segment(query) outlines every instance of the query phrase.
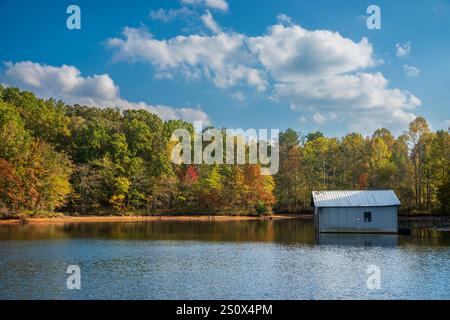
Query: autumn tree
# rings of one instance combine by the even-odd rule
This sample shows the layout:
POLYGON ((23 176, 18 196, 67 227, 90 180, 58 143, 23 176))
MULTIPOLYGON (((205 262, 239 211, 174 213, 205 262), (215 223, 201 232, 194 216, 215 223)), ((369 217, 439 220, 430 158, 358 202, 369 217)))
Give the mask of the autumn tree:
POLYGON ((418 117, 410 123, 409 128, 408 134, 411 157, 413 165, 414 173, 414 183, 415 199, 415 203, 418 208, 422 208, 423 198, 422 200, 423 192, 424 168, 425 160, 427 156, 428 149, 428 145, 430 142, 430 130, 427 121, 422 117, 418 117))

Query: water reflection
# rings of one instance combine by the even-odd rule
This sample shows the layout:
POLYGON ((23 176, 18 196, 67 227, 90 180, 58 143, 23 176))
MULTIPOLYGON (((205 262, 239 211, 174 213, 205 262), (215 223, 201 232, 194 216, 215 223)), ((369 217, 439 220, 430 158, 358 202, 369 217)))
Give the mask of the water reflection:
POLYGON ((84 238, 146 240, 188 240, 222 242, 300 242, 308 244, 314 244, 314 227, 312 223, 308 222, 301 223, 297 220, 259 220, 257 221, 235 221, 221 222, 199 221, 164 221, 130 222, 98 223, 79 223, 61 224, 0 226, 0 239, 7 240, 31 240, 84 238))
POLYGON ((340 245, 369 247, 373 246, 390 247, 409 244, 442 245, 450 245, 450 233, 426 229, 413 229, 412 236, 383 235, 316 234, 312 221, 300 219, 278 220, 234 221, 223 222, 205 221, 156 221, 134 222, 94 223, 78 223, 35 225, 0 225, 0 240, 29 240, 72 239, 91 239, 142 240, 184 240, 218 242, 266 242, 289 243, 312 245, 316 244, 325 245, 340 245))
POLYGON ((368 247, 396 247, 398 243, 398 235, 367 234, 327 234, 319 234, 317 238, 320 245, 334 245, 345 246, 368 247))
POLYGON ((315 234, 313 222, 293 218, 292 220, 214 222, 198 221, 177 222, 171 221, 32 225, 0 226, 0 299, 254 299, 448 299, 450 294, 450 240, 441 233, 414 231, 412 236, 380 235, 359 235, 315 234), (382 290, 368 290, 367 285, 367 266, 376 263, 383 271, 382 290), (68 290, 66 286, 68 264, 81 266, 82 274, 82 290, 68 290))

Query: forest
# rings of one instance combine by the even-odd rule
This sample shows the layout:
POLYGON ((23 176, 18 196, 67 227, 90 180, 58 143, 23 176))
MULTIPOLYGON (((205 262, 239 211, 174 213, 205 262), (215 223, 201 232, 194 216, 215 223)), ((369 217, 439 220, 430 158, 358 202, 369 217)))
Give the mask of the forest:
POLYGON ((358 133, 350 133, 343 137, 327 137, 319 132, 303 134, 290 129, 280 133, 280 169, 275 176, 260 175, 260 165, 175 165, 169 159, 174 142, 169 138, 175 129, 183 128, 193 133, 192 124, 179 120, 163 121, 156 115, 143 110, 121 110, 117 108, 103 109, 79 105, 69 106, 62 101, 39 99, 32 93, 9 87, 0 87, 0 212, 4 216, 60 212, 72 214, 150 214, 164 212, 190 213, 269 214, 273 211, 295 213, 310 209, 311 190, 395 189, 402 203, 402 209, 414 213, 448 213, 450 209, 450 143, 449 130, 432 131, 424 117, 415 118, 404 133, 396 137, 387 129, 380 128, 367 138, 358 133))

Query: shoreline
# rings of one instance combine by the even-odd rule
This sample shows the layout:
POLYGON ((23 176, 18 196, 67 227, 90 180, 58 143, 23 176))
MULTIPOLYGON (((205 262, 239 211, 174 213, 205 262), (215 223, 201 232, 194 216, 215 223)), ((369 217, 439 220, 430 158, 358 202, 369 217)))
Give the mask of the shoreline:
MULTIPOLYGON (((77 216, 65 216, 25 218, 24 219, 16 218, 0 220, 0 225, 42 224, 55 224, 78 223, 107 223, 122 222, 173 221, 184 222, 189 221, 218 222, 241 221, 259 221, 281 220, 294 219, 313 220, 313 214, 291 214, 279 213, 279 214, 255 216, 218 214, 219 215, 195 214, 166 214, 146 216, 133 215, 127 216, 119 216, 109 215, 101 216, 97 215, 77 216)), ((441 218, 438 216, 422 216, 418 217, 406 216, 399 216, 397 221, 402 222, 427 221, 432 219, 441 218)))
POLYGON ((177 221, 181 222, 188 221, 213 221, 218 222, 241 221, 254 221, 259 220, 263 221, 293 219, 312 219, 312 215, 286 214, 276 214, 269 216, 243 216, 221 215, 176 215, 146 216, 68 216, 45 218, 36 218, 14 219, 0 220, 0 225, 38 224, 54 224, 77 223, 103 223, 126 222, 166 221, 177 221))

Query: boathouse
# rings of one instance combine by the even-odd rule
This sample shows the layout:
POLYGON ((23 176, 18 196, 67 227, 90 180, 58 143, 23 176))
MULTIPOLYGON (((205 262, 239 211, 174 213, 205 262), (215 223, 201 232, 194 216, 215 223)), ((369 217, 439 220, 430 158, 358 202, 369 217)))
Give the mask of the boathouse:
POLYGON ((321 233, 398 233, 397 212, 398 208, 401 204, 393 190, 358 190, 354 191, 312 191, 312 205, 314 208, 314 217, 316 230, 321 233))

